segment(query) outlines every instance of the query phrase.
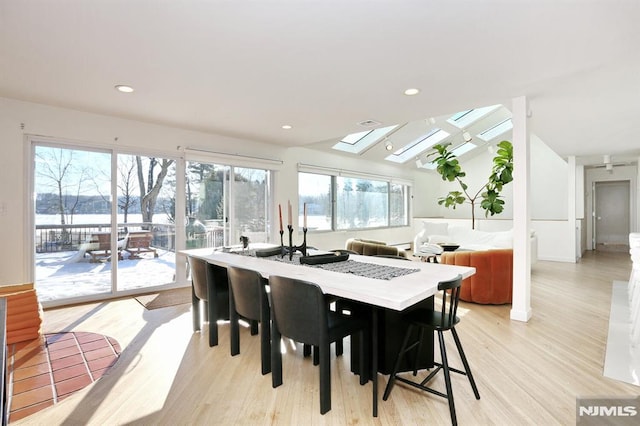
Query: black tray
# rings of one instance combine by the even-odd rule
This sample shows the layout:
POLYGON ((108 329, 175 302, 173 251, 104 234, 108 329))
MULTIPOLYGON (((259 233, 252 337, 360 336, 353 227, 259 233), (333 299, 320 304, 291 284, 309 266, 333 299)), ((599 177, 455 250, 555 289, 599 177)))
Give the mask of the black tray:
POLYGON ((262 249, 256 249, 255 251, 256 257, 268 257, 281 254, 282 248, 283 247, 277 247, 262 249))
POLYGON ((310 265, 331 263, 335 262, 346 261, 349 257, 349 253, 334 252, 336 253, 305 256, 300 257, 300 263, 303 264, 310 264, 310 265))

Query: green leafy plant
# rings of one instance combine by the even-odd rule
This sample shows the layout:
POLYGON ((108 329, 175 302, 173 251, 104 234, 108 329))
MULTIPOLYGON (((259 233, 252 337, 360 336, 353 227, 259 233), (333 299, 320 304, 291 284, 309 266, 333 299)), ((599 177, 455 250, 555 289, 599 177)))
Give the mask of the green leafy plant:
POLYGON ((467 202, 471 204, 472 226, 475 230, 475 209, 476 201, 481 197, 480 207, 485 210, 485 216, 499 214, 504 210, 504 201, 499 194, 504 186, 513 180, 513 148, 511 143, 505 140, 498 143, 496 154, 494 158, 490 176, 485 184, 473 194, 468 191, 468 185, 462 180, 467 175, 462 169, 457 157, 448 149, 450 144, 439 144, 434 146, 435 151, 428 156, 436 155, 431 163, 437 165, 436 170, 444 180, 452 182, 457 181, 463 191, 451 191, 444 197, 438 198, 438 204, 446 207, 455 209, 457 205, 467 202))

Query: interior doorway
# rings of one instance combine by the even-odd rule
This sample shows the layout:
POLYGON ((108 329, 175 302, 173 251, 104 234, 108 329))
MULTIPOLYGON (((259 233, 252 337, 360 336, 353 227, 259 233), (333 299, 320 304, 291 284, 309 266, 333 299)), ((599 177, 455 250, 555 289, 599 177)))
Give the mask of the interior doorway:
POLYGON ((630 230, 630 183, 627 179, 623 181, 603 181, 594 183, 594 220, 593 224, 594 246, 596 250, 603 251, 629 251, 628 238, 630 230))

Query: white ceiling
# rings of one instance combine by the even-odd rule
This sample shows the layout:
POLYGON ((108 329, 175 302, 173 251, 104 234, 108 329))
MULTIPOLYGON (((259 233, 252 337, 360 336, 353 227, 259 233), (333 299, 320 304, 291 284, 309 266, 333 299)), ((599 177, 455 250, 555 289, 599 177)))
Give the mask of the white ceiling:
POLYGON ((499 0, 452 1, 414 0, 396 1, 272 0, 254 1, 82 0, 1 0, 0 5, 0 96, 291 146, 301 146, 332 140, 364 129, 356 123, 369 119, 388 125, 446 115, 470 108, 501 103, 509 107, 513 97, 528 96, 531 110, 530 128, 561 156, 574 155, 597 159, 608 153, 614 159, 640 155, 640 142, 636 139, 635 122, 640 116, 640 25, 640 3, 636 0, 617 1, 499 0), (113 90, 116 84, 130 84, 137 90, 128 96, 113 90), (421 88, 420 95, 409 97, 402 94, 409 87, 421 88), (282 124, 291 124, 294 129, 282 130, 282 124))

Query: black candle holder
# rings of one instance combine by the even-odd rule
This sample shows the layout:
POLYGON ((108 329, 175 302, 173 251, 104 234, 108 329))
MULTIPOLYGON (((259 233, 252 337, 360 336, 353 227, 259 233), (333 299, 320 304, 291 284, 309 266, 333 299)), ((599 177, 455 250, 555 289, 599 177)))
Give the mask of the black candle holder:
POLYGON ((303 256, 307 256, 307 244, 306 240, 307 228, 305 227, 303 227, 303 241, 302 245, 294 247, 301 252, 303 256))
MULTIPOLYGON (((307 255, 307 246, 306 239, 307 229, 305 226, 303 229, 303 243, 298 246, 293 246, 293 229, 292 225, 287 225, 288 232, 289 236, 289 241, 288 249, 289 255, 289 260, 292 260, 295 251, 300 251, 304 257, 307 255)), ((286 251, 283 242, 283 237, 284 231, 282 230, 280 231, 281 241, 281 257, 284 257, 286 251)))
POLYGON ((280 234, 281 246, 281 250, 280 257, 283 258, 285 253, 285 251, 283 241, 283 236, 284 232, 281 228, 279 232, 280 234))

